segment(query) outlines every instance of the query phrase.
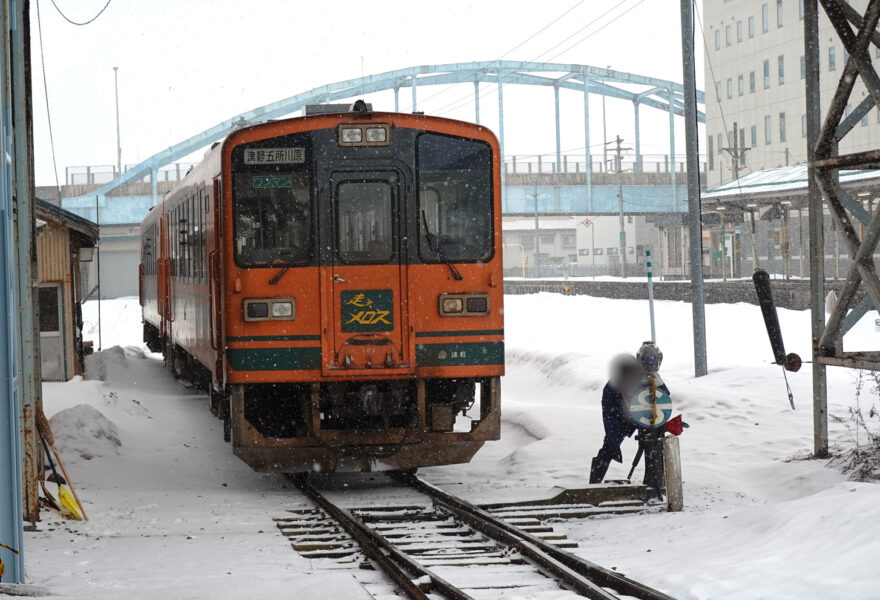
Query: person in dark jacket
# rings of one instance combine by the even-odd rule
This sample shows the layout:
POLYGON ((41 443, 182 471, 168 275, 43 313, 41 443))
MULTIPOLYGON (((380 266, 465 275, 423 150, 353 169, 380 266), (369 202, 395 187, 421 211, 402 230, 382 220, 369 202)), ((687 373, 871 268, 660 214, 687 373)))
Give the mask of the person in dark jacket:
POLYGON ((602 483, 612 460, 622 463, 621 445, 624 439, 632 435, 636 428, 629 416, 629 410, 625 403, 639 389, 644 373, 642 367, 633 355, 623 354, 613 358, 610 368, 609 380, 603 389, 602 400, 602 411, 605 434, 603 444, 596 457, 592 459, 590 474, 590 484, 602 483))
MULTIPOLYGON (((602 401, 603 422, 605 433, 603 445, 591 463, 590 484, 602 483, 612 460, 622 462, 621 445, 624 439, 631 436, 637 429, 630 413, 629 401, 638 390, 651 383, 652 378, 656 387, 668 394, 668 389, 657 373, 663 358, 662 351, 652 342, 645 342, 640 348, 636 356, 625 354, 617 356, 611 363, 609 380, 603 390, 602 401)), ((662 444, 658 451, 656 443, 647 443, 645 483, 654 486, 658 461, 662 472, 662 444)), ((641 431, 640 442, 662 440, 663 433, 662 429, 641 431)))

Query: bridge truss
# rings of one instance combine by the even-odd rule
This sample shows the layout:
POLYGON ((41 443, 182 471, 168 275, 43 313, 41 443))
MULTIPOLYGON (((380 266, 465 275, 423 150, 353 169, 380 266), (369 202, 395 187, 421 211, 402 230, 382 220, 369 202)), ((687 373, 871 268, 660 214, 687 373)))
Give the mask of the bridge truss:
MULTIPOLYGON (((630 101, 634 109, 636 170, 640 170, 640 156, 639 110, 641 106, 667 112, 669 117, 670 164, 674 164, 675 147, 674 118, 684 116, 684 91, 680 83, 587 65, 509 61, 490 61, 417 66, 324 85, 237 115, 151 156, 88 194, 88 198, 103 196, 122 185, 140 180, 149 174, 152 184, 153 203, 157 202, 157 175, 160 168, 221 139, 237 129, 286 116, 303 109, 306 105, 335 102, 381 91, 394 90, 395 112, 400 110, 400 90, 410 88, 412 112, 418 110, 418 89, 424 86, 474 83, 474 121, 480 122, 480 84, 496 84, 497 88, 499 122, 497 130, 503 156, 504 148, 504 86, 509 84, 553 87, 555 103, 556 167, 559 172, 562 159, 560 136, 559 94, 562 89, 582 92, 584 101, 584 135, 587 165, 590 161, 589 96, 596 95, 630 101)), ((587 195, 591 187, 591 169, 586 168, 587 195)), ((675 170, 670 168, 671 185, 675 194, 675 170)), ((704 105, 704 94, 698 91, 697 102, 704 105)), ((705 123, 705 113, 699 112, 698 120, 705 123)))

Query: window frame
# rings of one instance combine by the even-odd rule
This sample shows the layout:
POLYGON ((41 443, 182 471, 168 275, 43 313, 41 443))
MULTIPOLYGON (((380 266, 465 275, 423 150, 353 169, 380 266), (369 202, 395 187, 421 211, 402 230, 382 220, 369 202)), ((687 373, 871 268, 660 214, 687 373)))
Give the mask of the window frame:
MULTIPOLYGON (((427 135, 479 144, 485 147, 489 151, 488 170, 488 238, 488 253, 482 257, 474 259, 449 258, 449 262, 456 264, 480 264, 492 262, 496 255, 495 228, 495 183, 494 176, 495 152, 491 145, 487 141, 470 137, 465 137, 432 130, 422 130, 414 138, 415 154, 414 161, 415 179, 414 186, 416 198, 416 212, 421 220, 421 193, 422 169, 420 163, 420 140, 427 135)), ((422 256, 422 240, 425 233, 420 219, 417 227, 416 254, 420 263, 425 264, 442 264, 448 262, 439 257, 435 258, 422 256)))

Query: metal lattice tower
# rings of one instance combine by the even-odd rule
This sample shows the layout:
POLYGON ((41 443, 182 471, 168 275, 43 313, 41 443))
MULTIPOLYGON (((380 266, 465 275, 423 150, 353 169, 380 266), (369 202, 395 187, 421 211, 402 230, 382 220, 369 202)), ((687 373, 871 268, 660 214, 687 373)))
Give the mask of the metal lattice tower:
POLYGON ((816 457, 828 455, 827 393, 826 366, 837 366, 862 369, 880 370, 880 351, 843 351, 843 336, 870 310, 880 310, 880 285, 873 257, 880 240, 880 209, 871 214, 839 185, 839 169, 880 168, 880 150, 876 149, 839 155, 839 144, 871 109, 880 106, 880 79, 868 53, 871 43, 880 48, 880 34, 876 31, 880 16, 880 0, 870 0, 863 16, 844 0, 804 0, 804 13, 809 196, 810 262, 813 356, 814 451, 816 457), (823 204, 827 205, 848 244, 853 263, 838 301, 826 324, 824 297, 824 259, 823 204), (849 56, 827 111, 821 115, 819 91, 819 2, 849 56), (862 81, 868 93, 846 117, 845 112, 857 78, 862 81), (864 300, 855 302, 861 289, 868 293, 864 300), (858 222, 864 226, 862 235, 857 230, 858 222))

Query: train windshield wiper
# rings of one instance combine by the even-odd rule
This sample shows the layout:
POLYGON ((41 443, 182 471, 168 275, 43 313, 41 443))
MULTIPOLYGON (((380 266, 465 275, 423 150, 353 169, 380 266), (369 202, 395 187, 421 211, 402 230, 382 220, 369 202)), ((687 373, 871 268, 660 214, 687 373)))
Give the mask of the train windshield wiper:
POLYGON ((455 280, 461 280, 463 279, 461 275, 442 249, 433 233, 429 229, 426 217, 425 211, 422 209, 421 214, 426 236, 426 240, 430 249, 434 251, 450 270, 455 280))

